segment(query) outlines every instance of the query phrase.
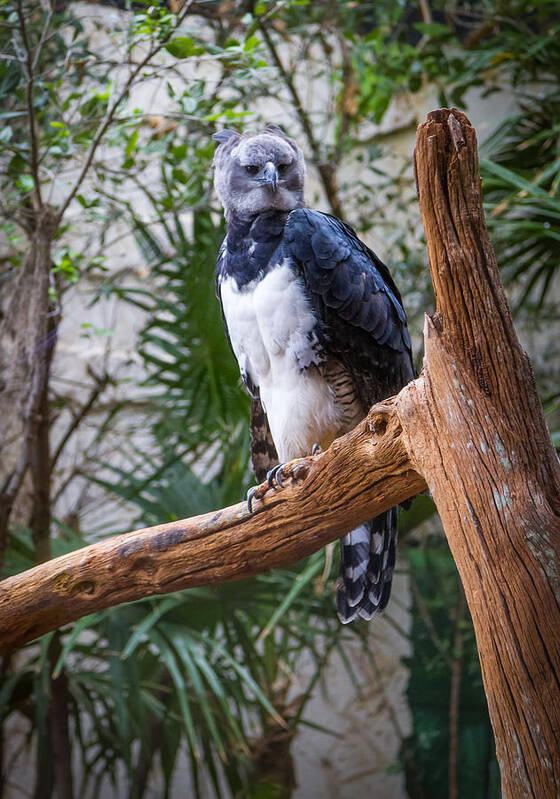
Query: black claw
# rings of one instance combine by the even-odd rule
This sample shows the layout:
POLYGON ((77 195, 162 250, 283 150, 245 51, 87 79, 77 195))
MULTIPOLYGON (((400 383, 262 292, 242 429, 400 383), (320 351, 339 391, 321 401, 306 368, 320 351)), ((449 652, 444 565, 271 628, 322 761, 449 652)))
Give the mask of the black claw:
POLYGON ((253 514, 252 503, 253 497, 257 489, 257 486, 254 486, 248 490, 247 495, 247 506, 249 513, 253 514))
POLYGON ((273 489, 277 487, 283 488, 282 475, 282 470, 283 464, 279 464, 272 468, 267 474, 267 481, 269 488, 273 489))
POLYGON ((312 448, 311 455, 315 455, 320 453, 323 451, 321 446, 317 443, 315 443, 312 448))

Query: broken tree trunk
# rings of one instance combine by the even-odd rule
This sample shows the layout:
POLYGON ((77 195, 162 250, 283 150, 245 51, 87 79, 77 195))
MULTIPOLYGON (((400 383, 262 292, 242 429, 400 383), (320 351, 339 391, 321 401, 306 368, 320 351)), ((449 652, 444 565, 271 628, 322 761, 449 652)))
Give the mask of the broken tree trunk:
POLYGON ((464 114, 442 110, 432 113, 418 131, 415 161, 419 196, 436 296, 436 314, 425 323, 425 360, 422 375, 393 398, 372 408, 365 420, 323 454, 288 464, 286 487, 274 492, 259 488, 253 516, 243 505, 111 539, 49 562, 0 583, 1 647, 7 650, 90 612, 123 602, 192 586, 241 578, 296 561, 360 523, 430 486, 463 582, 474 624, 502 776, 504 796, 510 799, 552 799, 560 794, 560 574, 560 469, 538 401, 530 364, 516 337, 484 221, 474 132, 464 114))
POLYGON ((438 110, 418 131, 415 162, 420 207, 425 229, 436 300, 436 315, 426 319, 424 373, 398 406, 410 457, 431 488, 464 588, 473 621, 502 777, 502 788, 505 797, 558 797, 560 790, 560 468, 540 407, 531 366, 517 339, 484 221, 475 134, 466 117, 458 111, 438 110))

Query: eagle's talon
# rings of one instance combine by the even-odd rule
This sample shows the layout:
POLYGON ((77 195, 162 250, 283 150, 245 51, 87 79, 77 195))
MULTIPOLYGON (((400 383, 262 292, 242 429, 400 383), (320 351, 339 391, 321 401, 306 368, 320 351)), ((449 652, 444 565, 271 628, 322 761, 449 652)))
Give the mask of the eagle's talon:
POLYGON ((270 489, 275 489, 276 487, 283 488, 282 473, 283 464, 278 464, 270 470, 267 474, 267 482, 270 489))
POLYGON ((312 448, 311 453, 312 456, 323 452, 323 450, 320 444, 316 443, 315 443, 312 448))
POLYGON ((250 514, 254 513, 253 512, 252 504, 253 498, 257 490, 258 486, 253 486, 248 490, 247 495, 247 507, 250 514))

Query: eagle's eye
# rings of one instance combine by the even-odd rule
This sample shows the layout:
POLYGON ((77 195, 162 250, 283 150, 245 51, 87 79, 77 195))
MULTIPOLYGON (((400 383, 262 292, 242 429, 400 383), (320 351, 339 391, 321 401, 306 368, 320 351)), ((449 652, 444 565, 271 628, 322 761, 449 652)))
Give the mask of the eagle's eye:
POLYGON ((291 164, 285 163, 280 163, 282 164, 278 164, 278 172, 280 175, 284 175, 287 171, 290 165, 291 164))
POLYGON ((245 170, 248 174, 252 175, 256 175, 259 171, 259 167, 256 165, 245 165, 245 170))

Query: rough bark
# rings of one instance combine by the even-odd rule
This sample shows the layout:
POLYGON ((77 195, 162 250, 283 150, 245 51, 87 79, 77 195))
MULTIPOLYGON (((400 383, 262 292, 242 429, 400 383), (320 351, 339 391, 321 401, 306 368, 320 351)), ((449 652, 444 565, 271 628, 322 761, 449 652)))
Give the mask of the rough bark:
POLYGON ((286 487, 280 491, 266 491, 265 483, 252 500, 255 513, 250 514, 245 503, 194 518, 162 525, 109 539, 39 565, 28 571, 6 579, 0 583, 0 651, 6 651, 89 613, 124 602, 191 587, 243 578, 292 563, 313 552, 363 522, 424 489, 426 483, 412 468, 404 446, 393 400, 375 406, 365 420, 323 454, 292 462, 284 468, 286 487))
POLYGON ((51 266, 51 246, 56 224, 53 209, 44 205, 38 212, 31 212, 29 247, 25 258, 7 293, 8 300, 0 327, 0 567, 3 559, 9 519, 32 459, 38 464, 37 441, 40 436, 48 382, 48 375, 55 333, 49 311, 49 278, 51 266))
POLYGON ((540 407, 531 366, 516 336, 483 216, 475 134, 466 117, 457 111, 442 110, 432 113, 418 131, 415 158, 418 189, 436 297, 436 313, 425 325, 425 354, 423 375, 397 405, 410 456, 432 491, 463 585, 473 620, 505 797, 551 799, 560 795, 560 580, 558 571, 560 550, 560 468, 540 407))
POLYGON ((260 488, 254 516, 243 505, 111 539, 42 565, 0 583, 0 625, 3 649, 9 649, 92 611, 153 594, 244 577, 293 562, 429 485, 461 576, 474 624, 506 799, 552 799, 560 794, 560 577, 560 469, 539 404, 530 364, 516 337, 484 221, 474 131, 460 111, 439 110, 418 131, 415 165, 436 298, 436 314, 425 323, 425 360, 422 375, 389 400, 374 407, 364 421, 323 454, 289 464, 285 489, 272 492, 260 488))

